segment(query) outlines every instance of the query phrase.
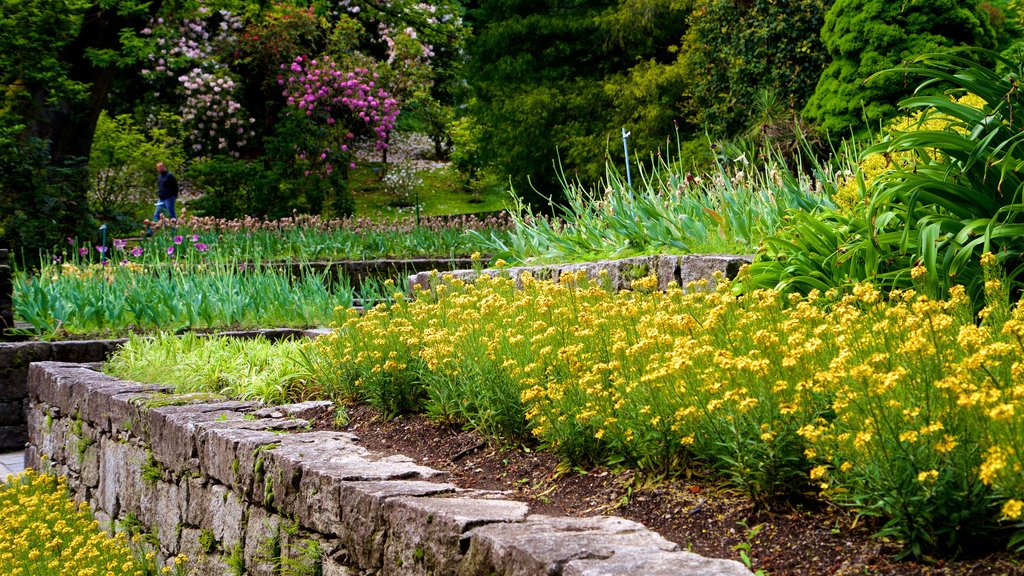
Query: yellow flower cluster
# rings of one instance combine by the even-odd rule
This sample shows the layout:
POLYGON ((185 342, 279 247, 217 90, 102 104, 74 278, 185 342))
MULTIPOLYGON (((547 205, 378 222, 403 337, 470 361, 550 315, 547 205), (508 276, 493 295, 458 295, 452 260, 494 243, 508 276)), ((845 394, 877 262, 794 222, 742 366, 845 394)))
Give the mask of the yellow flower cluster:
MULTIPOLYGON (((519 289, 511 278, 482 276, 474 285, 444 277, 417 298, 374 309, 363 316, 340 310, 336 332, 315 343, 338 374, 355 379, 356 389, 391 373, 426 387, 427 411, 482 426, 498 417, 522 418, 531 433, 569 458, 630 463, 674 474, 689 457, 733 463, 737 474, 755 474, 740 456, 775 457, 822 487, 826 496, 879 486, 866 477, 891 464, 922 491, 938 491, 950 477, 966 477, 985 484, 1001 502, 1024 501, 1024 424, 1015 416, 1024 413, 1024 309, 1015 308, 1002 326, 989 321, 977 324, 964 290, 954 289, 949 300, 935 301, 909 291, 885 294, 865 283, 845 295, 812 293, 805 297, 762 290, 735 298, 726 280, 717 279, 715 290, 646 290, 650 280, 635 282, 637 290, 613 294, 586 281, 583 274, 564 274, 556 284, 523 275, 519 289), (796 458, 781 459, 786 450, 796 450, 796 458)), ((1020 509, 1007 504, 1006 518, 1020 509)))
MULTIPOLYGON (((848 211, 870 200, 864 193, 870 188, 877 177, 887 171, 912 167, 915 161, 914 155, 906 151, 894 154, 873 154, 860 160, 857 167, 857 174, 851 174, 837 182, 838 187, 834 199, 836 204, 841 210, 848 211), (859 180, 863 180, 863 189, 859 180)), ((885 127, 884 133, 891 135, 915 131, 937 131, 952 130, 962 133, 967 132, 953 117, 937 112, 933 107, 926 110, 919 110, 911 114, 893 119, 885 127)), ((967 94, 958 98, 950 97, 953 102, 983 110, 985 104, 982 98, 973 94, 967 94)), ((934 159, 936 153, 932 148, 924 152, 934 159)))
POLYGON ((143 576, 150 571, 135 558, 124 533, 110 538, 91 517, 87 505, 77 506, 69 499, 64 479, 27 470, 0 486, 0 573, 8 575, 28 575, 39 576, 65 574, 75 574, 81 576, 143 576))

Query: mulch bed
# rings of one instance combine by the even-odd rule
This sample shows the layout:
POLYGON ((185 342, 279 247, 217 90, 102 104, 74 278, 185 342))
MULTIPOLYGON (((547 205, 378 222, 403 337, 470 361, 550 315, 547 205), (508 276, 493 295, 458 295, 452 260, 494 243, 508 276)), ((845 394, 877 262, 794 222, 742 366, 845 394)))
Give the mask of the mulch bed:
POLYGON ((504 491, 509 498, 528 502, 532 513, 574 516, 615 515, 639 522, 686 549, 708 557, 739 559, 738 546, 748 545, 753 567, 774 576, 803 575, 1024 575, 1021 556, 1001 550, 991 551, 980 557, 937 560, 929 564, 894 559, 900 549, 897 543, 871 538, 878 526, 844 509, 813 502, 801 503, 770 511, 759 510, 750 500, 717 484, 707 472, 694 468, 686 478, 652 480, 628 471, 566 469, 552 453, 502 447, 477 434, 455 427, 438 425, 421 416, 407 416, 385 421, 377 411, 366 406, 348 406, 348 425, 338 428, 327 411, 313 423, 317 429, 339 429, 356 434, 367 449, 380 453, 407 455, 422 464, 449 473, 451 482, 463 488, 504 491))

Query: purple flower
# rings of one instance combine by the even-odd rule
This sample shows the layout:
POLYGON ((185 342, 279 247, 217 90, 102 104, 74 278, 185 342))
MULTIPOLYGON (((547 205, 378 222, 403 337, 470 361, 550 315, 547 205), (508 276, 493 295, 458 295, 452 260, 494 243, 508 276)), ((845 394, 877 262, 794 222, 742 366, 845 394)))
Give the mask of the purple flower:
POLYGON ((55 263, 60 262, 61 258, 61 256, 59 255, 54 255, 53 258, 53 260, 55 263))
POLYGON ((191 240, 194 242, 198 242, 199 238, 200 237, 196 234, 194 234, 191 236, 191 240))
POLYGON ((70 246, 73 246, 74 244, 74 239, 70 237, 67 237, 67 240, 70 246))
POLYGON ((120 263, 121 265, 125 265, 129 263, 130 262, 126 259, 123 259, 120 263))
POLYGON ((175 235, 173 239, 174 244, 180 245, 183 241, 183 236, 179 235, 175 235))
POLYGON ((173 255, 175 250, 174 251, 174 246, 169 246, 167 249, 167 254, 169 255, 173 255))
POLYGON ((208 248, 207 244, 199 242, 195 244, 195 249, 201 252, 205 252, 208 248))
POLYGON ((87 247, 83 247, 79 249, 79 255, 83 257, 88 255, 88 251, 89 252, 87 247))
POLYGON ((100 246, 95 246, 96 250, 102 254, 106 253, 108 249, 106 246, 102 245, 100 246))
POLYGON ((140 257, 143 253, 143 248, 138 246, 134 248, 133 249, 130 253, 133 257, 140 257))
POLYGON ((127 243, 127 240, 121 239, 114 239, 113 241, 113 245, 115 249, 122 250, 126 247, 127 243))

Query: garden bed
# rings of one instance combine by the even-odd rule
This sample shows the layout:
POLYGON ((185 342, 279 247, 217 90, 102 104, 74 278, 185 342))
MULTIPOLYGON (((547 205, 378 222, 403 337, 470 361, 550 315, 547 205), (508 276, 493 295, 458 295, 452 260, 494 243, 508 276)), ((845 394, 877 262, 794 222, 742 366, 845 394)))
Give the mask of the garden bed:
POLYGON ((497 447, 480 434, 437 424, 422 416, 404 416, 389 421, 368 406, 349 406, 347 426, 335 427, 332 412, 325 412, 313 420, 316 428, 341 430, 358 435, 362 445, 375 452, 406 455, 426 466, 450 473, 452 481, 465 488, 504 491, 509 497, 527 502, 536 513, 573 516, 612 515, 639 522, 686 549, 708 557, 739 559, 740 550, 747 551, 754 569, 773 575, 877 575, 982 576, 1024 574, 1020 557, 1004 550, 978 550, 979 556, 927 563, 894 560, 900 548, 895 542, 871 537, 881 524, 857 516, 849 510, 807 500, 791 502, 771 510, 758 509, 752 501, 722 486, 712 473, 698 466, 688 469, 683 477, 674 479, 642 477, 631 471, 566 469, 552 452, 497 447))

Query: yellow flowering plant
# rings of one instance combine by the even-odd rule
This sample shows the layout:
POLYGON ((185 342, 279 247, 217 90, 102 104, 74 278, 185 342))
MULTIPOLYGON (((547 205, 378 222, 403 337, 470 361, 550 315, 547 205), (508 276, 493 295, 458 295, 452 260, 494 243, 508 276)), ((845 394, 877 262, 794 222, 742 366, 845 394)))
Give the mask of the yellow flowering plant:
MULTIPOLYGON (((39 576, 73 574, 81 576, 151 576, 158 573, 154 555, 133 544, 123 532, 110 536, 101 529, 85 504, 77 505, 69 497, 65 480, 49 474, 39 474, 30 469, 0 484, 0 573, 12 576, 39 576)), ((161 573, 182 576, 188 568, 186 557, 179 557, 161 573)))
POLYGON ((419 299, 400 301, 362 316, 340 310, 335 332, 313 343, 327 373, 313 378, 333 378, 345 395, 380 402, 379 387, 420 387, 425 410, 436 418, 476 428, 519 444, 532 436, 573 465, 612 464, 664 475, 681 474, 694 459, 714 466, 726 480, 766 507, 810 491, 884 520, 883 533, 906 542, 908 555, 951 553, 1013 520, 1018 511, 1011 501, 1024 498, 1019 459, 1008 447, 1024 441, 1012 415, 1024 409, 1014 391, 1024 371, 1016 329, 1024 337, 1024 312, 994 302, 984 322, 975 323, 974 306, 963 289, 955 289, 949 300, 936 300, 911 290, 888 293, 862 283, 846 294, 813 292, 803 297, 766 289, 734 297, 731 284, 719 278, 714 288, 648 290, 643 278, 633 291, 611 293, 581 274, 564 274, 557 283, 532 278, 482 277, 473 285, 441 276, 419 299))

